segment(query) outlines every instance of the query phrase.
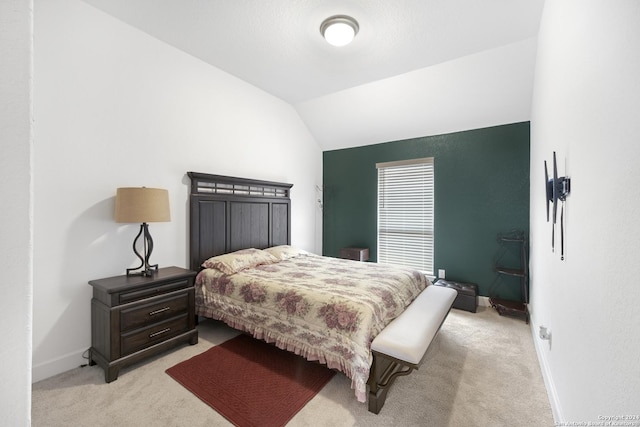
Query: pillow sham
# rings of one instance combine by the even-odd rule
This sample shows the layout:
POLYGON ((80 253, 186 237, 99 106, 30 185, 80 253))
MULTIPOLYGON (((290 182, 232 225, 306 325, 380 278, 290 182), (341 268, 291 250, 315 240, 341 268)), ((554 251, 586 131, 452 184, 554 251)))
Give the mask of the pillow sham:
POLYGON ((302 255, 308 255, 309 253, 307 251, 289 246, 290 245, 280 245, 278 246, 272 247, 264 249, 264 251, 272 255, 279 260, 284 260, 302 255))
POLYGON ((206 260, 202 265, 203 267, 216 269, 226 274, 233 274, 245 269, 257 266, 263 264, 270 264, 278 261, 278 259, 269 253, 259 249, 251 248, 247 249, 244 249, 229 253, 212 257, 206 260))

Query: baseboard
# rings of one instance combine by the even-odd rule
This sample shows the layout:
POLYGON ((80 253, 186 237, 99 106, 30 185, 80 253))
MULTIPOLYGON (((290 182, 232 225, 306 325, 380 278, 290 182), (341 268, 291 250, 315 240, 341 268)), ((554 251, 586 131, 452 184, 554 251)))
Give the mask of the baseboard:
POLYGON ((532 316, 530 319, 530 324, 534 345, 539 363, 544 382, 554 419, 556 425, 565 425, 554 382, 542 346, 546 342, 539 339, 535 321, 532 316))
POLYGON ((32 383, 34 383, 78 367, 88 362, 89 361, 82 356, 88 354, 86 349, 64 355, 55 359, 36 365, 32 365, 32 383))

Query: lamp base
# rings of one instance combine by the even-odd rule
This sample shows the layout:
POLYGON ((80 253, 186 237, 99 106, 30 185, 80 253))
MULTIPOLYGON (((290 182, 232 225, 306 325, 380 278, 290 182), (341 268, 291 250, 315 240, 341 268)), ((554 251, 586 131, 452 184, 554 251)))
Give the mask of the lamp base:
POLYGON ((140 259, 141 263, 138 267, 126 269, 126 276, 151 276, 158 271, 158 264, 152 265, 149 264, 149 258, 153 249, 153 241, 148 229, 148 223, 141 223, 140 230, 133 243, 133 250, 137 257, 140 259), (139 253, 136 247, 141 235, 143 238, 143 256, 139 253))
POLYGON ((144 276, 149 277, 151 276, 158 271, 158 264, 154 264, 156 265, 147 266, 145 269, 135 268, 126 269, 126 275, 129 276, 144 276))

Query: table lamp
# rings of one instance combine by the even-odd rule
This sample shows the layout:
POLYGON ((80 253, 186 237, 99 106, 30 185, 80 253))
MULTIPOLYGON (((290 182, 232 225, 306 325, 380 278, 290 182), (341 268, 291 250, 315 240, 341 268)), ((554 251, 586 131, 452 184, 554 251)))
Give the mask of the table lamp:
POLYGON ((148 226, 148 222, 170 222, 170 213, 168 191, 163 189, 140 187, 126 187, 117 189, 115 204, 115 222, 120 223, 141 223, 140 230, 133 243, 133 251, 142 263, 139 267, 126 269, 127 276, 134 275, 151 276, 153 272, 158 270, 158 264, 150 265, 149 259, 153 249, 153 241, 148 226), (138 240, 143 237, 143 256, 137 251, 138 240))

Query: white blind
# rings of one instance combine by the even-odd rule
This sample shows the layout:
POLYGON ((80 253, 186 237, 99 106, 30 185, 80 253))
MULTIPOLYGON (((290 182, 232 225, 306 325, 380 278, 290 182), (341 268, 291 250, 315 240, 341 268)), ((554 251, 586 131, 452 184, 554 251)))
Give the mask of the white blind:
POLYGON ((380 163, 376 165, 378 172, 378 262, 411 267, 419 270, 429 275, 433 275, 434 219, 434 162, 432 157, 398 162, 380 163))

